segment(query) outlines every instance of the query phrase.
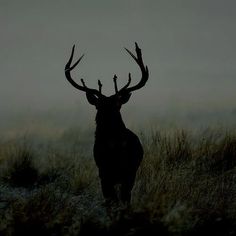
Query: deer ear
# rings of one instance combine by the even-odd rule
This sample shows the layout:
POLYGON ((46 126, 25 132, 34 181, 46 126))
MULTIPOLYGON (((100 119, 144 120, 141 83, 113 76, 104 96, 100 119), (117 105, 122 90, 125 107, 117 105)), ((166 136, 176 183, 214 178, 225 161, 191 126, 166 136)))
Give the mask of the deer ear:
POLYGON ((127 103, 129 100, 131 96, 131 93, 125 93, 123 94, 119 97, 119 100, 122 105, 123 104, 127 103))
POLYGON ((87 92, 86 95, 88 102, 92 105, 93 105, 97 106, 98 102, 98 98, 93 94, 87 92))

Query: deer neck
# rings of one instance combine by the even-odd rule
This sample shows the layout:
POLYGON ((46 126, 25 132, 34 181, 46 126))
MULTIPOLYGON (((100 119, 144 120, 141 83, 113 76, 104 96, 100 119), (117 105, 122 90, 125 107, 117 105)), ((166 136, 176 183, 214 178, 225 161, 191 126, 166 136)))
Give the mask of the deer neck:
POLYGON ((109 117, 105 117, 101 115, 98 113, 96 117, 96 137, 106 137, 119 136, 120 133, 121 135, 126 128, 126 127, 122 119, 122 117, 120 113, 117 113, 116 115, 109 117))

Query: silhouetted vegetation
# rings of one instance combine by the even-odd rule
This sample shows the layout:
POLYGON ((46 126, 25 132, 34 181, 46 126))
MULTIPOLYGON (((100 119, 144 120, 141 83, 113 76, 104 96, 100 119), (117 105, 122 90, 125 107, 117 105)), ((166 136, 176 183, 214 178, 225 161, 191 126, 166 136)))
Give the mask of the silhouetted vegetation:
MULTIPOLYGON (((199 235, 205 233, 216 235, 236 235, 236 189, 235 185, 236 175, 236 136, 234 132, 227 132, 222 129, 211 129, 203 131, 193 132, 175 129, 166 131, 156 130, 140 134, 144 150, 144 158, 138 171, 132 197, 132 207, 128 209, 119 206, 111 212, 107 212, 101 191, 97 168, 92 157, 91 140, 87 139, 87 145, 82 138, 85 133, 78 133, 82 141, 81 151, 79 150, 80 140, 76 137, 76 142, 64 143, 64 135, 51 141, 37 138, 35 141, 32 136, 27 138, 1 141, 0 149, 0 235, 95 235, 99 234, 106 235, 199 235), (72 143, 77 146, 74 151, 68 152, 72 143), (90 151, 88 155, 83 151, 86 146, 90 151)), ((65 131, 68 138, 70 131, 65 131)))
POLYGON ((14 187, 34 187, 32 186, 36 183, 38 176, 38 171, 34 165, 33 160, 33 154, 30 150, 29 148, 22 146, 24 147, 14 147, 11 151, 6 158, 6 168, 5 168, 3 177, 4 181, 14 187))

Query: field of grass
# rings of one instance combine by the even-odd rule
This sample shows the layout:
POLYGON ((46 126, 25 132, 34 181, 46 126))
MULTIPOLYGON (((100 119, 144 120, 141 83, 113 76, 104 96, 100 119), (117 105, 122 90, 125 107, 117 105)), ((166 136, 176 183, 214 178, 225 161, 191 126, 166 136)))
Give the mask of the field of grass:
POLYGON ((168 130, 155 129, 139 133, 145 152, 145 156, 137 174, 136 182, 132 194, 132 206, 119 216, 111 218, 107 213, 101 192, 97 169, 92 156, 93 138, 93 132, 74 128, 61 133, 58 137, 45 138, 29 134, 0 140, 0 235, 100 235, 152 235, 199 235, 205 233, 213 235, 236 235, 236 132, 222 129, 208 129, 200 131, 189 131, 180 129, 168 130))

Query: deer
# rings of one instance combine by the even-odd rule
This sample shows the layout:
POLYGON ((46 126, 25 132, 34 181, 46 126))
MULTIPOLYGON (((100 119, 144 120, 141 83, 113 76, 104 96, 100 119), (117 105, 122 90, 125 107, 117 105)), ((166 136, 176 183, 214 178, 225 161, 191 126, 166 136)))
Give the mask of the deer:
POLYGON ((87 87, 83 79, 81 79, 81 84, 79 84, 72 79, 71 72, 80 62, 84 56, 84 54, 71 66, 74 55, 75 45, 73 45, 71 54, 69 59, 65 66, 65 77, 71 85, 77 89, 86 93, 86 97, 89 103, 95 107, 97 111, 95 120, 96 124, 95 138, 93 152, 95 162, 98 169, 103 196, 106 203, 120 201, 121 203, 130 204, 131 200, 131 194, 135 181, 137 171, 143 158, 144 151, 141 143, 137 135, 127 128, 124 123, 120 112, 121 106, 128 102, 133 92, 144 87, 149 77, 149 72, 148 67, 143 64, 142 53, 137 43, 135 43, 135 47, 136 55, 126 48, 125 49, 129 55, 133 58, 141 70, 141 78, 137 84, 133 86, 130 86, 131 80, 131 73, 128 74, 128 82, 120 89, 118 89, 117 82, 117 77, 115 74, 113 78, 115 93, 109 97, 102 94, 102 84, 100 80, 98 80, 98 89, 91 88, 87 87), (118 193, 116 186, 120 185, 118 193))

